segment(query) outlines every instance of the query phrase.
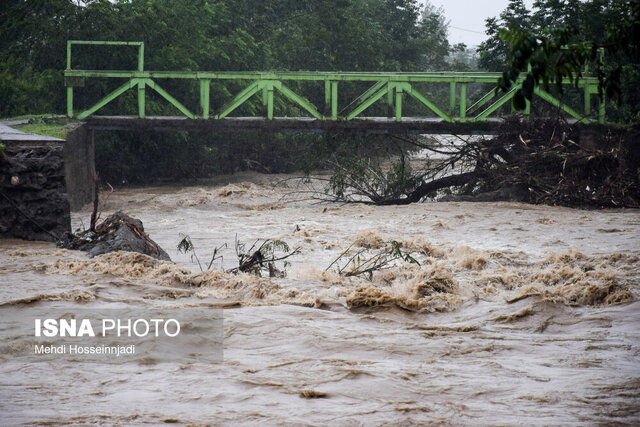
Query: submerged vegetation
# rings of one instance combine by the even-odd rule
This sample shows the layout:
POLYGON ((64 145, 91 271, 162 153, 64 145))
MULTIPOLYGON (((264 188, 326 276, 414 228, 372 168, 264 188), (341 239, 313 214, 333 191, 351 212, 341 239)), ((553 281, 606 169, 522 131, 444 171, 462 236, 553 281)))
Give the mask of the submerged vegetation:
POLYGON ((265 275, 269 277, 286 277, 286 269, 291 265, 287 259, 299 253, 299 248, 291 250, 289 246, 285 241, 277 239, 257 239, 249 248, 245 243, 238 241, 236 235, 235 248, 235 253, 237 260, 238 266, 227 270, 223 270, 223 256, 219 253, 228 246, 226 243, 214 249, 209 262, 205 269, 197 255, 195 247, 189 235, 180 234, 181 239, 177 246, 177 250, 182 253, 191 253, 191 262, 196 262, 201 272, 212 270, 213 265, 216 260, 220 260, 220 268, 227 273, 233 273, 237 274, 242 273, 252 274, 259 277, 265 275), (281 269, 277 268, 277 262, 282 262, 281 269))

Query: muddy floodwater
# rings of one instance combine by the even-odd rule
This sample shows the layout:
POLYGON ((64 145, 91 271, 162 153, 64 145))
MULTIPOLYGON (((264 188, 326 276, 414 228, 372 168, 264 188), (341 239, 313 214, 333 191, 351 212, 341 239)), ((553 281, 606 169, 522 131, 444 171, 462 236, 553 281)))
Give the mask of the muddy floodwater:
MULTIPOLYGON (((59 249, 49 244, 0 239, 0 308, 12 310, 27 306, 118 307, 183 306, 224 307, 224 361, 217 363, 142 363, 102 364, 65 361, 25 363, 5 357, 0 362, 0 424, 45 423, 223 423, 227 424, 282 423, 349 425, 433 423, 470 424, 640 424, 640 210, 584 210, 513 203, 430 203, 383 207, 323 204, 285 199, 296 181, 273 185, 285 177, 247 174, 205 185, 117 190, 107 201, 105 213, 120 209, 142 220, 149 235, 167 251, 176 264, 154 260, 139 254, 118 252, 89 259, 85 253, 59 249), (301 251, 289 260, 286 277, 270 279, 222 272, 237 265, 234 249, 234 239, 250 243, 260 238, 278 238, 301 251), (344 277, 326 268, 343 251, 373 253, 392 239, 411 251, 419 264, 399 263, 370 277, 344 277), (177 252, 180 234, 189 235, 202 262, 206 263, 215 247, 228 243, 212 271, 202 273, 189 255, 177 252)), ((90 209, 73 213, 73 228, 88 224, 90 209)))

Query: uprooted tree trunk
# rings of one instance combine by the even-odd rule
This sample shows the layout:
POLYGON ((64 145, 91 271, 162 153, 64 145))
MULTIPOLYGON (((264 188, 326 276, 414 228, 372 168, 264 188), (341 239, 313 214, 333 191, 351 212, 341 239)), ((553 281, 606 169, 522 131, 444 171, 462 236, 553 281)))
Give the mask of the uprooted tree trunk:
POLYGON ((468 172, 446 176, 426 182, 423 180, 419 186, 408 194, 405 198, 385 199, 380 200, 375 204, 382 205, 400 205, 420 202, 424 198, 430 194, 436 192, 441 189, 451 187, 456 187, 474 182, 478 176, 476 171, 468 172))
POLYGON ((457 189, 457 195, 448 199, 461 200, 510 200, 570 206, 625 207, 640 207, 640 131, 638 127, 613 131, 602 127, 577 129, 561 119, 534 119, 527 122, 515 117, 504 121, 494 138, 461 138, 438 142, 396 137, 417 149, 424 150, 432 155, 420 169, 415 170, 404 154, 399 155, 394 163, 384 166, 371 159, 333 159, 332 164, 334 173, 323 190, 310 189, 313 198, 318 200, 383 205, 396 205, 413 203, 457 189))

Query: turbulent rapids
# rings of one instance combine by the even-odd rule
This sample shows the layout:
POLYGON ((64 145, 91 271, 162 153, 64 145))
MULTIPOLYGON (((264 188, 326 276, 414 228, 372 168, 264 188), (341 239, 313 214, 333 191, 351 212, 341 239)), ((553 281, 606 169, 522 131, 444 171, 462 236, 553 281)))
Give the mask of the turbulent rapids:
MULTIPOLYGON (((195 187, 127 189, 112 194, 104 210, 108 213, 120 209, 143 221, 147 234, 168 252, 174 263, 131 252, 114 252, 90 258, 84 253, 56 248, 53 244, 0 240, 0 308, 10 311, 33 305, 92 308, 112 304, 122 307, 224 307, 224 362, 211 364, 150 364, 144 361, 111 366, 108 377, 98 363, 63 362, 22 365, 5 358, 0 365, 4 385, 0 409, 10 423, 238 422, 363 423, 395 422, 504 423, 632 423, 640 421, 640 218, 638 210, 583 210, 512 203, 432 203, 401 206, 325 205, 285 199, 295 181, 286 176, 244 174, 195 187), (277 238, 300 250, 290 258, 286 278, 272 278, 226 272, 236 261, 230 244, 211 270, 202 272, 189 256, 176 250, 181 233, 190 235, 197 252, 205 257, 225 243, 277 238), (328 266, 341 254, 373 253, 392 240, 411 253, 416 263, 397 261, 369 277, 340 274, 328 266)), ((90 215, 88 208, 73 215, 74 228, 79 228, 90 215)))

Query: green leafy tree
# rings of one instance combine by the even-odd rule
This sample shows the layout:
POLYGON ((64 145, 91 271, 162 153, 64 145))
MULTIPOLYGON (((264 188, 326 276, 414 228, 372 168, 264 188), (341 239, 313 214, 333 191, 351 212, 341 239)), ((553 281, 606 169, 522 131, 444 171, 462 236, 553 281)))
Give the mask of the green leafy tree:
MULTIPOLYGON (((562 93, 562 82, 566 80, 577 83, 587 66, 599 77, 599 95, 615 99, 620 106, 611 114, 614 119, 621 121, 637 120, 640 92, 637 84, 639 72, 640 14, 640 0, 597 0, 586 2, 575 0, 539 0, 534 3, 534 13, 527 17, 521 16, 512 20, 504 19, 498 23, 494 20, 489 20, 487 29, 490 39, 480 47, 481 63, 494 69, 498 67, 498 62, 488 64, 487 58, 503 58, 503 76, 500 84, 503 90, 508 90, 520 77, 521 73, 527 73, 523 85, 513 98, 516 108, 524 108, 526 99, 531 99, 536 86, 541 85, 546 89, 551 85, 555 85, 557 91, 562 93)), ((512 0, 508 10, 520 10, 520 0, 512 0)))
POLYGON ((487 39, 478 46, 478 51, 480 56, 478 64, 481 68, 490 71, 498 71, 502 70, 510 52, 510 48, 507 42, 500 37, 500 29, 512 26, 517 26, 521 28, 530 30, 533 29, 533 24, 530 11, 524 3, 524 0, 510 0, 506 9, 500 14, 499 18, 494 17, 486 19, 486 31, 487 39))
MULTIPOLYGON (((62 71, 65 67, 67 39, 145 41, 145 68, 163 70, 308 70, 353 71, 371 70, 402 71, 434 70, 447 68, 447 60, 454 49, 447 41, 447 27, 442 11, 428 4, 424 7, 416 0, 271 0, 260 2, 249 0, 98 0, 79 2, 75 0, 17 0, 0 4, 0 95, 3 99, 2 115, 42 112, 63 112, 66 105, 62 71)), ((72 67, 88 69, 133 69, 135 65, 135 49, 94 46, 74 46, 72 67)), ((78 105, 98 98, 114 88, 114 82, 92 81, 75 97, 78 105)), ((135 112, 136 104, 135 94, 127 93, 105 108, 105 112, 135 112)), ((179 90, 188 99, 197 99, 198 88, 183 82, 168 81, 162 83, 168 91, 179 90)), ((240 88, 214 81, 213 91, 222 95, 214 98, 213 103, 222 103, 240 88)), ((172 107, 151 95, 147 106, 151 114, 170 113, 172 107)))
POLYGON ((450 68, 448 60, 451 54, 465 48, 461 45, 451 46, 448 40, 448 25, 444 16, 444 11, 442 7, 437 8, 427 1, 422 11, 420 20, 418 23, 418 28, 420 44, 420 69, 427 71, 442 71, 450 68))

